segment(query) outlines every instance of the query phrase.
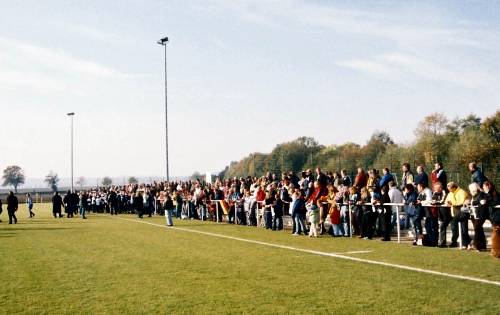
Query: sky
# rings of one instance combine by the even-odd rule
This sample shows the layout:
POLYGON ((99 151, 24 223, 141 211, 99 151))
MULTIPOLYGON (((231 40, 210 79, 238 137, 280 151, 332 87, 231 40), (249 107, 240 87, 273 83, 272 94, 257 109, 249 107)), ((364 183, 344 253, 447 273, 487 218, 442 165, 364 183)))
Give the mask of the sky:
POLYGON ((133 0, 111 1, 0 1, 0 169, 13 164, 22 166, 28 178, 42 178, 51 170, 63 177, 70 177, 70 121, 65 113, 74 112, 75 148, 75 177, 130 176, 164 176, 165 113, 163 48, 155 42, 166 35, 170 38, 167 47, 170 175, 177 176, 220 171, 232 160, 238 160, 254 152, 270 152, 275 145, 302 136, 312 136, 325 145, 353 142, 364 144, 375 130, 385 130, 399 143, 411 143, 418 122, 431 112, 441 112, 451 118, 474 113, 484 118, 500 108, 500 1, 145 1, 133 0))

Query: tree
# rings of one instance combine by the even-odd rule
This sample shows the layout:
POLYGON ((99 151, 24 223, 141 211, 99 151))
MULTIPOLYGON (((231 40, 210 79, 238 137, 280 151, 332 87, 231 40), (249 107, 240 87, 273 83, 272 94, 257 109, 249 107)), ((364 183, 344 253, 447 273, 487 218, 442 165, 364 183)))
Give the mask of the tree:
POLYGON ((419 122, 417 127, 414 132, 417 137, 421 137, 422 136, 431 134, 432 135, 439 135, 444 133, 447 128, 448 120, 444 114, 440 113, 433 113, 430 115, 426 116, 423 120, 419 122))
POLYGON ((128 184, 134 185, 138 183, 138 181, 136 177, 132 176, 130 177, 129 177, 127 181, 128 181, 128 184))
POLYGON ((102 181, 102 185, 105 187, 111 186, 112 183, 112 179, 109 177, 104 177, 102 181))
POLYGON ((490 136, 498 143, 500 143, 500 110, 497 110, 495 114, 491 116, 486 118, 481 126, 481 131, 482 131, 490 136))
POLYGON ((14 166, 9 166, 4 169, 4 173, 3 178, 4 179, 3 186, 13 186, 16 193, 17 193, 17 187, 25 183, 25 178, 24 171, 19 166, 13 165, 14 166))
POLYGON ((44 182, 46 182, 49 188, 50 187, 54 193, 55 192, 58 190, 58 184, 60 180, 57 174, 52 171, 50 171, 48 175, 45 177, 44 182))
POLYGON ((77 185, 81 187, 80 188, 81 190, 84 185, 85 185, 86 181, 86 178, 82 176, 83 177, 79 177, 76 182, 77 185))

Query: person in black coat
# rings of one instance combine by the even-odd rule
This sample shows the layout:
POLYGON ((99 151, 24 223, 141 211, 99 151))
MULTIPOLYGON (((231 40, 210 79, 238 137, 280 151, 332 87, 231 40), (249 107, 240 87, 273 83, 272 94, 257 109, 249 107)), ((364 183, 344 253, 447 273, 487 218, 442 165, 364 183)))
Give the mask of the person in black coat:
POLYGON ((18 209, 18 200, 17 198, 11 190, 7 198, 7 208, 9 219, 9 224, 12 224, 12 220, 14 220, 14 223, 17 224, 17 219, 15 215, 15 213, 18 209))
POLYGON ((138 217, 142 219, 143 218, 144 210, 144 202, 142 194, 139 192, 137 192, 133 198, 133 205, 135 210, 136 210, 138 217))
POLYGON ((62 209, 64 206, 63 200, 62 199, 58 192, 55 192, 53 197, 52 198, 53 214, 54 218, 60 217, 59 218, 63 217, 62 213, 62 209))

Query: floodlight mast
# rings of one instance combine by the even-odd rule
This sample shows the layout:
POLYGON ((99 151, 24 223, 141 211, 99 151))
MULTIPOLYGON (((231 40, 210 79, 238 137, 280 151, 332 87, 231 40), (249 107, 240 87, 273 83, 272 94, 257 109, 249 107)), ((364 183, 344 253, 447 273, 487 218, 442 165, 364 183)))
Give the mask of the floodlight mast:
POLYGON ((67 113, 67 117, 68 115, 71 119, 71 192, 74 193, 74 152, 73 154, 74 144, 73 139, 74 137, 73 120, 75 113, 73 112, 69 112, 71 113, 67 113))
POLYGON ((166 180, 168 181, 170 180, 169 173, 169 160, 168 139, 168 112, 167 91, 167 52, 166 45, 169 41, 168 37, 165 37, 161 39, 156 42, 164 47, 164 59, 165 87, 165 148, 166 170, 166 180))

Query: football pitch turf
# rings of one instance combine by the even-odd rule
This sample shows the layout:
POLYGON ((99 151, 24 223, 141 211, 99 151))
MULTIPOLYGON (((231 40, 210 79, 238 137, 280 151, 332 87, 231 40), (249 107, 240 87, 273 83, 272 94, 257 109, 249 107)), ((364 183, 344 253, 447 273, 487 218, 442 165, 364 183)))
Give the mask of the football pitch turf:
POLYGON ((489 254, 446 249, 419 247, 403 244, 324 236, 317 239, 290 236, 290 231, 275 232, 253 227, 237 226, 220 223, 176 220, 174 228, 164 227, 164 217, 155 216, 141 220, 131 215, 89 215, 88 221, 77 218, 52 218, 49 204, 36 204, 36 218, 28 219, 25 204, 18 211, 19 224, 8 226, 6 211, 1 215, 0 232, 0 314, 170 314, 174 313, 195 314, 280 314, 284 313, 307 314, 425 314, 429 313, 450 314, 497 314, 500 307, 500 260, 492 258, 489 254))

